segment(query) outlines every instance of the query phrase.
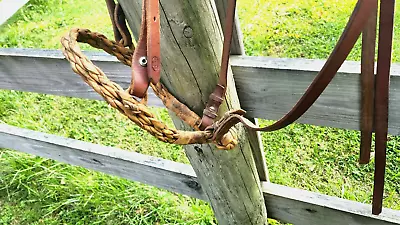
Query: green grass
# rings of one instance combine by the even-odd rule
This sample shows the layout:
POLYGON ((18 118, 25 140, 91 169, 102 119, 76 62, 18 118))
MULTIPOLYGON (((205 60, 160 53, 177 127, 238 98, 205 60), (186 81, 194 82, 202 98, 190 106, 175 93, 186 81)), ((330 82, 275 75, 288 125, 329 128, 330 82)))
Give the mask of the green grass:
POLYGON ((103 3, 96 5, 94 1, 60 0, 30 0, 28 4, 26 5, 4 25, 0 29, 0 47, 38 48, 60 49, 60 37, 67 32, 73 27, 92 28, 101 33, 111 36, 112 32, 111 22, 109 21, 107 10, 103 3))
MULTIPOLYGON (((2 149, 0 155, 0 224, 216 224, 210 206, 204 202, 138 183, 10 150, 2 149)), ((360 132, 296 124, 277 132, 262 134, 271 181, 277 183, 370 204, 373 178, 373 164, 360 167, 357 163, 360 132)), ((0 90, 0 120, 8 124, 109 146, 113 146, 184 163, 188 163, 181 146, 167 145, 156 140, 102 102, 13 91, 0 90)), ((247 54, 283 57, 327 58, 342 30, 355 1, 279 0, 275 1, 257 0, 239 0, 239 11, 247 54)), ((60 49, 59 38, 72 27, 83 27, 104 33, 111 37, 112 31, 105 6, 88 0, 32 0, 0 29, 0 47, 19 47, 60 49)), ((391 137, 388 146, 388 163, 386 172, 385 207, 400 209, 400 138, 391 137)), ((399 31, 395 31, 394 60, 400 62, 399 55, 399 31)), ((166 112, 161 109, 153 109, 159 117, 171 124, 166 112)), ((354 60, 360 60, 360 43, 348 58, 354 60)))

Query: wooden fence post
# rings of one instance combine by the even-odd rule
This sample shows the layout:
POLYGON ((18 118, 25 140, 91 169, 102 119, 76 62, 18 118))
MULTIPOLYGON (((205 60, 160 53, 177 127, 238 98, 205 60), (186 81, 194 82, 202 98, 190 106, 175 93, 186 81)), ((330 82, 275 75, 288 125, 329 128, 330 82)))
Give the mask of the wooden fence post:
MULTIPOLYGON (((197 113, 201 115, 209 95, 216 85, 220 66, 223 36, 222 30, 220 25, 214 0, 169 0, 160 2, 161 21, 162 73, 162 82, 175 96, 197 113)), ((238 132, 239 142, 238 147, 231 151, 219 151, 213 144, 185 146, 185 151, 198 177, 200 183, 212 207, 219 224, 267 224, 267 214, 259 179, 252 153, 251 146, 247 133, 242 126, 238 126, 238 132)), ((141 15, 141 0, 118 0, 122 5, 133 33, 138 33, 141 15)), ((239 102, 232 75, 230 71, 226 98, 219 112, 223 113, 230 109, 239 108, 239 102)), ((180 129, 191 129, 178 120, 174 119, 175 126, 180 129)))
MULTIPOLYGON (((260 133, 252 130, 247 130, 250 143, 259 177, 261 181, 268 181, 269 183, 269 178, 268 171, 265 159, 264 149, 263 145, 261 141, 261 137, 260 133)), ((239 19, 236 13, 231 46, 230 53, 232 55, 245 55, 245 52, 243 40, 243 35, 240 29, 240 24, 239 19)), ((225 20, 226 11, 228 3, 228 0, 215 0, 220 22, 222 20, 221 24, 223 24, 225 20)), ((258 125, 258 118, 248 118, 249 120, 258 125)), ((225 26, 222 26, 223 31, 225 26)))

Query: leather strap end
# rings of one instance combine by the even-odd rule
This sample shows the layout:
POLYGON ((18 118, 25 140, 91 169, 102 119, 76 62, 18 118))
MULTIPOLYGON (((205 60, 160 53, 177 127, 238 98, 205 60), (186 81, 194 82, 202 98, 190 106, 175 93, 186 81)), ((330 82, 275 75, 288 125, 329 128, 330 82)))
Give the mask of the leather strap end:
POLYGON ((137 97, 142 98, 145 96, 150 83, 148 76, 148 70, 146 66, 145 65, 141 65, 140 61, 145 54, 146 52, 144 48, 143 48, 141 44, 136 50, 134 56, 132 60, 132 73, 131 84, 129 89, 129 93, 137 97))
POLYGON ((381 0, 380 9, 378 52, 377 73, 375 85, 376 90, 375 97, 375 162, 374 185, 372 206, 372 212, 375 216, 382 212, 382 207, 384 191, 386 157, 387 137, 388 133, 389 97, 389 93, 390 73, 393 37, 394 20, 395 0, 381 0))
POLYGON ((129 87, 129 94, 133 95, 140 98, 144 98, 145 97, 149 86, 149 82, 144 80, 143 80, 138 81, 138 79, 142 79, 143 78, 139 76, 135 76, 134 84, 129 87), (135 84, 136 82, 136 86, 135 84))

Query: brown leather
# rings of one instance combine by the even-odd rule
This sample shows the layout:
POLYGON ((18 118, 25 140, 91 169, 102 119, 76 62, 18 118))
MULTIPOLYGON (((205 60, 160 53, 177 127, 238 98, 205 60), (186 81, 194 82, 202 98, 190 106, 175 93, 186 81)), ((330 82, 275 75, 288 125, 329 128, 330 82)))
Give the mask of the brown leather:
MULTIPOLYGON (((260 128, 244 117, 245 111, 240 109, 228 112, 217 123, 218 110, 224 99, 226 89, 230 47, 232 36, 236 4, 236 0, 229 0, 227 10, 225 25, 224 41, 219 80, 215 90, 211 93, 198 128, 202 130, 212 131, 214 140, 218 141, 223 139, 224 135, 228 133, 231 127, 238 123, 243 123, 247 128, 257 131, 273 131, 283 128, 292 123, 305 113, 318 98, 333 78, 351 51, 363 30, 362 74, 363 92, 361 128, 362 126, 362 136, 360 156, 360 163, 367 163, 369 159, 373 123, 372 118, 374 119, 376 133, 375 176, 373 200, 373 214, 381 213, 382 206, 385 160, 388 124, 388 96, 389 74, 391 59, 391 50, 393 26, 394 0, 381 0, 381 10, 378 57, 378 71, 375 94, 375 115, 373 111, 373 69, 376 27, 377 0, 358 0, 354 10, 335 48, 321 70, 307 89, 304 94, 292 109, 278 121, 269 126, 260 128)), ((132 81, 129 90, 130 94, 140 97, 144 97, 150 83, 157 84, 160 78, 160 29, 159 6, 157 0, 143 0, 141 29, 137 47, 132 58, 132 81), (147 67, 140 64, 139 60, 147 56, 147 67)), ((190 109, 183 107, 174 107, 178 110, 177 115, 190 109)), ((195 116, 189 119, 189 123, 199 124, 195 116)), ((177 103, 164 98, 163 102, 173 105, 177 103)))
POLYGON ((203 111, 203 115, 201 120, 200 127, 201 130, 205 130, 205 129, 213 124, 218 115, 218 110, 224 99, 223 97, 225 94, 225 86, 218 84, 217 85, 212 94, 210 94, 207 104, 204 110, 203 111))
POLYGON ((389 93, 389 85, 391 61, 391 57, 393 34, 395 0, 381 0, 380 5, 380 19, 379 30, 378 55, 376 85, 375 102, 375 171, 373 199, 373 214, 377 215, 381 213, 382 209, 382 205, 384 188, 384 181, 386 161, 386 149, 388 129, 388 115, 389 93))
POLYGON ((160 72, 161 68, 160 57, 160 32, 159 5, 158 0, 142 0, 142 19, 139 40, 132 59, 132 78, 131 85, 129 89, 129 93, 135 96, 142 98, 145 96, 150 83, 156 84, 160 79, 160 72), (143 58, 147 60, 147 65, 143 66, 140 62, 143 58))
MULTIPOLYGON (((280 120, 269 126, 261 128, 249 123, 246 124, 249 128, 258 131, 274 131, 285 127, 295 121, 306 112, 322 93, 333 78, 353 47, 365 26, 371 13, 376 9, 376 4, 374 4, 374 0, 359 0, 341 37, 326 63, 303 95, 293 108, 284 116, 280 120)), ((220 76, 220 83, 226 84, 227 76, 225 72, 222 79, 220 76)), ((215 93, 222 93, 219 91, 214 91, 213 99, 218 98, 223 98, 215 93)), ((228 23, 229 27, 233 26, 233 19, 228 23)), ((218 109, 205 109, 212 111, 218 111, 218 109)), ((221 87, 217 86, 217 89, 222 89, 221 87)), ((217 104, 206 104, 213 106, 217 104)), ((223 67, 221 70, 226 71, 223 67)))
POLYGON ((219 108, 223 100, 225 94, 227 83, 227 76, 229 64, 230 48, 233 32, 233 28, 235 16, 236 0, 229 0, 227 8, 225 23, 224 39, 222 59, 221 62, 221 66, 218 83, 214 91, 209 97, 209 99, 203 112, 203 115, 200 127, 203 130, 213 124, 217 116, 219 108))
POLYGON ((363 32, 362 39, 361 73, 361 116, 360 120, 361 134, 360 153, 359 164, 368 164, 370 160, 370 156, 371 148, 373 127, 374 115, 374 70, 376 38, 377 18, 377 14, 378 0, 375 0, 374 3, 376 6, 376 8, 371 15, 363 32))
POLYGON ((115 4, 114 0, 106 0, 106 3, 108 11, 112 24, 114 35, 115 41, 120 43, 124 45, 122 46, 128 47, 132 49, 133 47, 132 38, 129 31, 127 26, 126 23, 125 15, 120 4, 115 4))
POLYGON ((160 21, 159 4, 158 0, 149 0, 147 6, 147 34, 148 32, 147 41, 147 45, 148 51, 147 55, 148 63, 148 76, 150 80, 153 84, 157 84, 160 79, 160 71, 161 67, 160 58, 160 21))
POLYGON ((146 11, 146 6, 147 0, 142 0, 142 14, 140 31, 140 35, 132 59, 132 77, 131 84, 129 89, 129 93, 135 96, 140 97, 144 97, 148 88, 149 82, 147 74, 147 67, 141 65, 139 60, 143 57, 147 57, 147 44, 146 11))
MULTIPOLYGON (((372 35, 376 29, 376 22, 377 0, 359 0, 339 41, 322 69, 301 98, 289 112, 277 122, 269 126, 261 128, 255 125, 242 116, 246 113, 242 110, 233 111, 227 114, 216 124, 211 122, 215 119, 218 108, 213 107, 221 105, 217 100, 222 99, 225 88, 227 76, 226 70, 227 64, 222 64, 223 78, 220 77, 219 84, 216 89, 212 94, 206 109, 204 111, 208 113, 203 116, 202 127, 206 124, 212 124, 205 129, 214 129, 214 139, 218 140, 224 134, 229 131, 231 127, 240 122, 244 124, 247 128, 257 131, 272 131, 280 129, 290 124, 295 121, 308 110, 321 94, 333 78, 354 46, 362 31, 371 32, 363 36, 372 35), (212 107, 212 114, 209 113, 209 107, 212 107)), ((386 159, 386 148, 388 124, 388 99, 391 53, 394 7, 394 0, 381 0, 381 8, 380 35, 378 57, 378 74, 376 84, 376 92, 375 105, 376 109, 375 120, 376 135, 375 166, 375 174, 373 200, 373 214, 379 214, 382 209, 382 205, 384 181, 384 175, 386 159)), ((370 143, 372 132, 371 111, 371 90, 367 92, 368 97, 364 98, 363 107, 369 107, 367 114, 367 118, 363 123, 363 128, 361 152, 363 158, 359 160, 365 163, 367 156, 369 159, 370 143)), ((364 81, 370 82, 363 87, 370 87, 373 74, 374 47, 370 44, 376 42, 374 38, 368 36, 369 40, 365 40, 363 51, 363 71, 365 76, 364 81)), ((227 27, 233 26, 233 20, 227 20, 227 27)), ((224 48, 229 47, 224 45, 224 48)))
POLYGON ((114 16, 115 25, 117 28, 119 33, 120 33, 122 40, 119 41, 123 44, 123 46, 128 47, 131 49, 133 49, 133 45, 132 38, 128 29, 126 22, 126 18, 122 8, 120 4, 119 3, 115 5, 114 16))
POLYGON ((122 37, 116 25, 116 22, 114 18, 114 13, 116 5, 114 1, 115 0, 105 0, 106 2, 107 7, 108 11, 112 24, 114 36, 115 41, 118 42, 122 39, 122 37))

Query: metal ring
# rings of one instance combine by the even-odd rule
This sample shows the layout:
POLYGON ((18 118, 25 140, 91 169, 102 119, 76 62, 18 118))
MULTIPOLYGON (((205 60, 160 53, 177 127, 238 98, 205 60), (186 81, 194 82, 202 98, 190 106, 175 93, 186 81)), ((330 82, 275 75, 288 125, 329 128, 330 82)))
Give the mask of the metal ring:
POLYGON ((139 63, 142 67, 147 67, 147 62, 148 64, 147 57, 146 56, 142 56, 141 58, 140 56, 139 63))

